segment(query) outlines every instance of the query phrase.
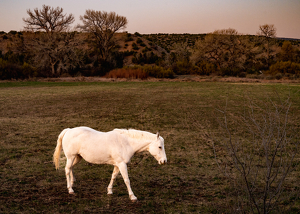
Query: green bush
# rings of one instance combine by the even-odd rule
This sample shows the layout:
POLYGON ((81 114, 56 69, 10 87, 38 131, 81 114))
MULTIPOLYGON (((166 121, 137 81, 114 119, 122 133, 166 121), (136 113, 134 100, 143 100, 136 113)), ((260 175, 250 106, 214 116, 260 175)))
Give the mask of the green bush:
POLYGON ((132 46, 133 50, 139 50, 139 48, 136 43, 133 43, 132 46))
POLYGON ((125 42, 133 41, 132 35, 129 33, 127 33, 125 38, 125 42))
POLYGON ((136 32, 133 34, 138 37, 142 37, 142 35, 140 33, 136 32))
POLYGON ((165 68, 158 66, 146 65, 141 68, 149 75, 149 76, 157 78, 174 78, 174 73, 170 68, 166 69, 165 68))
POLYGON ((279 80, 283 77, 283 74, 281 73, 277 73, 275 76, 276 79, 279 80))
POLYGON ((139 44, 143 43, 142 39, 140 38, 138 38, 136 42, 139 44))
POLYGON ((145 53, 151 51, 151 49, 147 47, 145 47, 142 51, 142 53, 145 53))
POLYGON ((38 74, 35 68, 27 63, 25 61, 22 67, 22 72, 24 76, 24 77, 28 78, 26 77, 34 77, 38 76, 38 74))
POLYGON ((195 68, 195 74, 200 75, 209 75, 215 72, 216 69, 214 64, 207 62, 201 62, 200 64, 199 62, 195 68))
POLYGON ((136 42, 138 42, 136 43, 143 47, 147 46, 146 45, 142 40, 141 38, 138 38, 136 42))
POLYGON ((194 70, 194 67, 191 62, 185 61, 177 61, 175 65, 173 65, 173 70, 175 74, 181 75, 192 74, 194 70))

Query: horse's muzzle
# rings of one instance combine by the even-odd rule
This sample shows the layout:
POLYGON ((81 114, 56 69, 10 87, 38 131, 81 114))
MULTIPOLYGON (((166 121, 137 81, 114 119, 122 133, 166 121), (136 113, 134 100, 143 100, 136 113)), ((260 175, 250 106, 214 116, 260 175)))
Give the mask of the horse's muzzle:
POLYGON ((167 163, 167 159, 161 159, 160 161, 159 159, 159 164, 162 165, 166 164, 167 163))

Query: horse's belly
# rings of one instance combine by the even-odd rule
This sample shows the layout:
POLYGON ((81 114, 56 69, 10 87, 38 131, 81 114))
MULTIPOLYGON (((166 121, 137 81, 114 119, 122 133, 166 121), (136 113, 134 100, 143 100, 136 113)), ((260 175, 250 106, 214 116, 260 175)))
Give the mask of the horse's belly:
POLYGON ((112 160, 110 155, 106 152, 101 149, 81 149, 81 151, 79 153, 87 162, 95 164, 114 164, 114 162, 112 160))

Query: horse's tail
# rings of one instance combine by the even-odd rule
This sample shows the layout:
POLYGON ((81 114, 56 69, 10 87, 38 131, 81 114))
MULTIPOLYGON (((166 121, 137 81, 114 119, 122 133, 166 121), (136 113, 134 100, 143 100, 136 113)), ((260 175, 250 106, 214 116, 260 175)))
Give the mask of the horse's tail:
POLYGON ((55 151, 53 155, 53 162, 55 165, 56 170, 60 169, 59 168, 59 165, 60 155, 62 147, 62 140, 65 134, 69 129, 69 128, 65 129, 60 133, 60 135, 58 137, 57 141, 57 145, 55 149, 55 151))

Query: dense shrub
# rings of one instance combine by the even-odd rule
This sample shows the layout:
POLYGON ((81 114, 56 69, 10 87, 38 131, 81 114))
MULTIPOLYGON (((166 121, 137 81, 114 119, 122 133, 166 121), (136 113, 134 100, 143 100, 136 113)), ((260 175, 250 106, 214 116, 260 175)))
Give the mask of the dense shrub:
POLYGON ((13 30, 12 29, 9 33, 10 34, 15 35, 19 32, 13 30))
POLYGON ((247 73, 245 72, 240 72, 238 75, 238 77, 245 78, 247 75, 247 73))
POLYGON ((0 79, 4 80, 5 79, 19 79, 19 78, 23 79, 22 71, 21 66, 14 64, 0 58, 0 79))
POLYGON ((286 61, 286 62, 281 61, 274 64, 275 65, 270 66, 270 74, 275 75, 278 73, 287 74, 295 74, 299 75, 300 73, 300 63, 295 63, 290 61, 286 61))
POLYGON ((22 72, 25 78, 32 77, 36 77, 38 76, 38 72, 37 72, 36 68, 35 68, 27 63, 25 61, 22 67, 22 72))
POLYGON ((12 63, 0 58, 0 79, 4 80, 5 79, 22 79, 39 76, 39 75, 36 69, 32 66, 25 62, 24 63, 22 66, 14 63, 12 63))

